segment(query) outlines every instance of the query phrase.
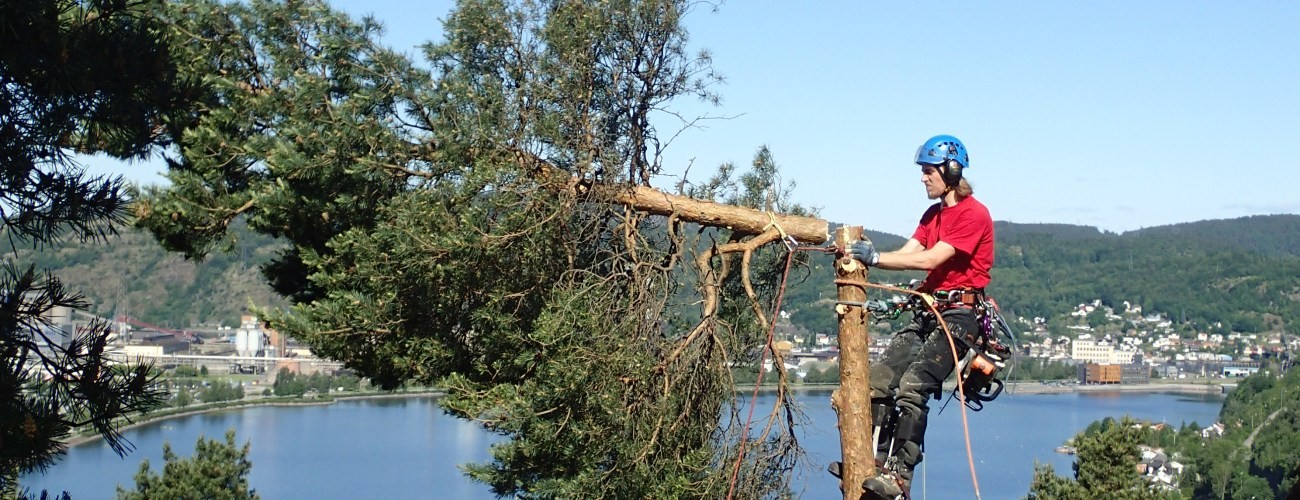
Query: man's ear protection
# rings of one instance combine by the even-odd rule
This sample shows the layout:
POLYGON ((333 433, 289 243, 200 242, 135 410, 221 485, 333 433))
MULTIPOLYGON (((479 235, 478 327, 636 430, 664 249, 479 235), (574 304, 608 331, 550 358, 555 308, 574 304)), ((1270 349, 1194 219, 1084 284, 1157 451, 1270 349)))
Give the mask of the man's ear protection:
POLYGON ((962 165, 956 160, 951 158, 944 161, 941 165, 941 175, 947 187, 956 189, 962 177, 962 165))

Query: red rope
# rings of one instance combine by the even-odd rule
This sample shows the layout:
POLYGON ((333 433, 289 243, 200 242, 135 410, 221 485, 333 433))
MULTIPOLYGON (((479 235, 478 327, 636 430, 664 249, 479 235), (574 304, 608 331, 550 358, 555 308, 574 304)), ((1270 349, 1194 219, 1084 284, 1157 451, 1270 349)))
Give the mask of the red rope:
POLYGON ((768 351, 774 348, 772 344, 777 320, 788 276, 794 253, 793 249, 788 253, 780 285, 777 294, 772 319, 770 323, 766 343, 766 347, 762 352, 758 373, 750 402, 750 406, 738 447, 737 458, 729 485, 727 496, 728 500, 732 498, 745 452, 745 446, 756 403, 757 394, 761 385, 763 373, 763 366, 766 361, 768 351))

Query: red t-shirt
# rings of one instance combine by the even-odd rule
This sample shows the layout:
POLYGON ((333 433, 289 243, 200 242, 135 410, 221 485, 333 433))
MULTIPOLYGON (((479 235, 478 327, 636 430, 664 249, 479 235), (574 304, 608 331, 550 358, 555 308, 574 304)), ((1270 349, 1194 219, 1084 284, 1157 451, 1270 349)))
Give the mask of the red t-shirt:
POLYGON ((990 282, 989 271, 994 263, 994 229, 992 219, 987 207, 971 196, 950 207, 942 207, 943 203, 936 203, 926 211, 912 237, 928 249, 941 240, 956 249, 956 254, 929 273, 921 288, 923 291, 948 290, 963 288, 983 288, 990 282))

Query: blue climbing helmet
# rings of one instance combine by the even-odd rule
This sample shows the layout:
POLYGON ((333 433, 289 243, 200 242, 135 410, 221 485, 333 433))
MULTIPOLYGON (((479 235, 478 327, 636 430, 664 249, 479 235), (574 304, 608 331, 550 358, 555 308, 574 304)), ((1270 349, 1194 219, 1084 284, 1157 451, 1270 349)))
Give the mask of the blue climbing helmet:
POLYGON ((937 135, 924 142, 918 149, 915 156, 915 163, 934 166, 939 169, 946 184, 950 187, 955 187, 962 177, 962 170, 969 167, 969 158, 965 145, 958 139, 950 135, 937 135))

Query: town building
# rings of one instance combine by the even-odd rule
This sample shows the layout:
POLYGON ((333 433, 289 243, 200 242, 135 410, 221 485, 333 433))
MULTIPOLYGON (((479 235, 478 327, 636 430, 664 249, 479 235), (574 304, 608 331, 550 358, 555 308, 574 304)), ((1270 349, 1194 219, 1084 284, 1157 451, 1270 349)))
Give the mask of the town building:
POLYGON ((1078 379, 1081 384, 1135 384, 1148 383, 1150 379, 1150 372, 1151 368, 1141 362, 1124 364, 1108 364, 1086 363, 1077 366, 1078 379))
POLYGON ((1132 364, 1140 351, 1131 345, 1126 344, 1122 348, 1118 348, 1108 336, 1102 339, 1096 339, 1090 334, 1080 334, 1071 344, 1071 358, 1082 363, 1113 364, 1132 364))

